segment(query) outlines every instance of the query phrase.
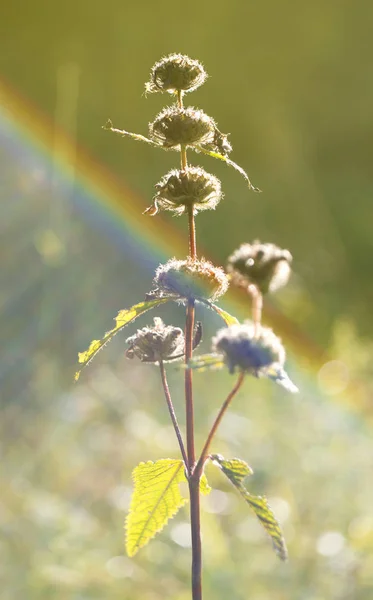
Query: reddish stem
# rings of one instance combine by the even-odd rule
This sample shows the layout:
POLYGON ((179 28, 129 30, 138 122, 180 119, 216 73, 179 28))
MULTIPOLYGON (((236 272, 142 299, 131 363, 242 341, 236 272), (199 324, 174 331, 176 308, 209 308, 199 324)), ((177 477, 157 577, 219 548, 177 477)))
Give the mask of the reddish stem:
POLYGON ((189 208, 188 213, 189 240, 189 253, 190 257, 194 260, 197 258, 196 245, 196 238, 195 221, 194 217, 193 206, 189 208))
POLYGON ((202 600, 202 554, 200 530, 200 478, 194 477, 190 477, 189 482, 190 509, 191 527, 192 555, 192 600, 202 600))
MULTIPOLYGON (((185 374, 185 390, 186 412, 186 424, 187 446, 188 465, 189 473, 191 473, 195 463, 194 432, 194 411, 193 400, 192 377, 192 370, 186 367, 185 374)), ((187 366, 192 356, 193 348, 193 336, 195 313, 195 307, 194 300, 188 300, 186 315, 185 338, 185 363, 187 366)))
POLYGON ((210 446, 214 436, 223 417, 232 400, 241 387, 244 380, 245 373, 242 371, 239 376, 237 381, 234 387, 229 394, 223 404, 216 418, 210 431, 196 466, 193 472, 193 477, 200 478, 203 468, 205 462, 207 458, 210 446))
MULTIPOLYGON (((192 377, 192 370, 186 367, 185 376, 186 429, 187 457, 188 461, 187 464, 189 484, 191 531, 192 549, 192 600, 202 600, 202 555, 200 531, 200 476, 191 477, 195 464, 194 416, 192 377)), ((187 365, 192 357, 193 349, 193 336, 195 316, 195 300, 189 299, 187 305, 186 313, 185 336, 185 364, 187 365)), ((196 260, 197 257, 195 224, 193 206, 188 209, 189 254, 192 260, 196 260)), ((185 146, 181 144, 180 148, 181 164, 181 171, 187 170, 187 150, 185 146)), ((177 99, 179 108, 183 108, 183 101, 182 92, 178 90, 177 99)))
MULTIPOLYGON (((200 531, 200 492, 199 488, 200 478, 198 475, 192 477, 195 461, 194 422, 193 390, 192 387, 192 370, 187 368, 185 374, 186 425, 187 447, 188 463, 189 485, 191 530, 192 550, 192 600, 202 600, 202 555, 200 531)), ((186 315, 185 340, 185 362, 188 363, 192 356, 193 348, 193 336, 195 312, 195 304, 194 300, 188 300, 186 315)))

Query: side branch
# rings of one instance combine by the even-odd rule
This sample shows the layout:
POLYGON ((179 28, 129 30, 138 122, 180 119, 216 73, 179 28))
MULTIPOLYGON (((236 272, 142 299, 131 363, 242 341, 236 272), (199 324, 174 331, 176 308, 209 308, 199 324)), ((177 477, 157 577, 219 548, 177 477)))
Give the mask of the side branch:
POLYGON ((183 460, 185 464, 186 470, 188 467, 188 460, 185 449, 182 437, 174 409, 168 384, 164 364, 161 360, 159 364, 162 383, 165 397, 170 415, 178 441, 183 460))
POLYGON ((229 394, 222 406, 216 418, 210 431, 196 466, 193 472, 193 476, 199 478, 202 472, 204 464, 208 455, 209 449, 214 436, 224 415, 232 400, 237 393, 241 387, 244 380, 245 373, 242 371, 239 376, 237 381, 234 387, 229 394))
POLYGON ((254 325, 255 337, 258 337, 260 333, 261 323, 263 304, 263 296, 261 292, 257 286, 253 284, 250 284, 247 289, 248 293, 252 296, 252 318, 254 325))
POLYGON ((118 129, 113 127, 113 122, 109 119, 103 127, 102 125, 102 129, 121 135, 123 137, 129 137, 137 141, 141 141, 153 146, 158 147, 162 147, 160 144, 140 134, 133 133, 118 129))

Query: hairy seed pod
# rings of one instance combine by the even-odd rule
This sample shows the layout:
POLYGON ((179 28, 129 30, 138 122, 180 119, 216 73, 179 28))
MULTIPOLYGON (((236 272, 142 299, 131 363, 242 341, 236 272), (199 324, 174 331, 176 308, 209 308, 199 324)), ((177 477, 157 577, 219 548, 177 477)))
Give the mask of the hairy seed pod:
POLYGON ((164 109, 149 126, 149 135, 152 140, 167 148, 173 148, 178 149, 181 145, 188 146, 213 143, 215 132, 215 124, 213 119, 200 110, 192 107, 180 108, 176 105, 173 105, 164 109))
POLYGON ((201 63, 186 56, 181 54, 170 54, 159 61, 152 67, 150 75, 150 81, 145 84, 146 92, 167 92, 174 93, 178 91, 190 92, 195 90, 205 82, 207 75, 201 63))
POLYGON ((215 209, 222 196, 220 181, 214 176, 206 172, 200 167, 194 167, 190 166, 183 170, 172 170, 164 176, 160 182, 155 186, 157 191, 153 201, 153 205, 158 210, 168 210, 180 215, 192 209, 194 215, 201 211, 211 209, 215 209))
POLYGON ((228 278, 222 269, 203 259, 199 260, 188 259, 182 260, 171 259, 165 265, 160 265, 156 271, 154 281, 155 289, 147 295, 147 299, 161 297, 168 297, 176 299, 206 299, 215 300, 226 292, 228 285, 228 278))
POLYGON ((280 339, 275 335, 271 329, 262 327, 257 338, 255 335, 255 328, 252 323, 236 324, 219 330, 212 341, 212 346, 213 352, 222 353, 230 372, 233 373, 237 367, 241 370, 255 375, 259 373, 260 369, 267 368, 273 365, 283 367, 285 360, 285 351, 280 339))
POLYGON ((253 244, 243 244, 228 258, 227 270, 231 275, 231 279, 233 284, 245 287, 250 284, 255 284, 262 293, 273 292, 286 284, 290 275, 290 265, 292 261, 292 256, 288 250, 281 249, 270 243, 263 244, 256 240, 253 244))
POLYGON ((159 317, 154 317, 154 326, 151 327, 147 326, 137 331, 137 333, 127 339, 126 343, 130 346, 126 352, 126 356, 131 359, 136 356, 143 362, 152 363, 161 361, 170 361, 184 355, 185 340, 183 332, 180 328, 172 326, 166 326, 159 317))

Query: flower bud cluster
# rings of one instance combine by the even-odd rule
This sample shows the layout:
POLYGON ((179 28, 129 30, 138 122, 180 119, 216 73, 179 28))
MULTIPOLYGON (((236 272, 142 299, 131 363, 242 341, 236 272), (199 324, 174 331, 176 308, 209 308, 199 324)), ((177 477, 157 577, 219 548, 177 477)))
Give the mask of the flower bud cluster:
POLYGON ((185 343, 183 331, 179 327, 166 326, 159 317, 154 317, 154 327, 145 327, 137 331, 137 333, 127 339, 126 343, 130 346, 126 352, 126 356, 131 359, 137 356, 142 362, 151 363, 162 361, 169 361, 183 356, 185 343))
POLYGON ((258 376, 261 369, 275 365, 283 367, 285 360, 285 351, 280 339, 275 335, 271 329, 263 327, 260 330, 259 335, 256 335, 255 328, 252 323, 248 323, 234 325, 219 330, 212 341, 212 348, 213 352, 222 353, 229 370, 233 374, 236 368, 258 376))
POLYGON ((200 298, 207 299, 214 301, 226 292, 228 285, 228 278, 222 269, 205 260, 193 260, 189 258, 186 260, 181 260, 171 259, 165 264, 158 267, 156 271, 154 281, 155 289, 147 295, 147 299, 156 298, 163 298, 167 297, 175 299, 188 300, 195 300, 200 298))
POLYGON ((154 93, 155 92, 167 92, 171 93, 180 92, 190 92, 195 90, 205 82, 207 75, 202 64, 198 61, 192 59, 185 55, 174 53, 161 59, 152 67, 149 82, 145 84, 146 92, 154 93))
POLYGON ((227 271, 231 276, 231 280, 233 284, 246 287, 251 284, 255 284, 262 294, 275 291, 286 284, 290 275, 290 265, 292 261, 292 256, 288 250, 281 249, 270 243, 263 244, 256 240, 253 244, 244 243, 228 258, 227 271))
POLYGON ((182 108, 176 105, 172 105, 163 109, 157 116, 153 122, 149 124, 149 138, 167 148, 174 148, 179 149, 180 146, 188 146, 208 144, 213 144, 215 136, 215 123, 213 119, 207 115, 200 109, 196 109, 192 107, 182 108))
POLYGON ((194 167, 190 166, 183 170, 178 170, 174 169, 167 173, 155 187, 157 192, 153 200, 153 205, 147 211, 169 210, 178 215, 183 214, 192 210, 194 215, 201 211, 215 208, 219 202, 222 196, 220 181, 214 176, 206 172, 200 167, 194 167))
POLYGON ((196 146, 222 155, 226 157, 229 155, 232 149, 227 136, 219 131, 213 118, 207 115, 203 110, 194 108, 190 106, 185 108, 179 106, 175 104, 163 109, 157 116, 153 122, 149 123, 149 136, 152 141, 162 146, 166 149, 180 149, 180 147, 196 146))
MULTIPOLYGON (((183 106, 182 97, 184 93, 193 91, 205 82, 207 75, 201 63, 185 55, 174 53, 163 58, 154 65, 151 71, 150 78, 145 87, 147 92, 169 92, 178 96, 178 102, 164 108, 149 125, 149 142, 161 146, 165 149, 183 150, 192 146, 198 151, 216 153, 227 158, 232 149, 227 136, 219 131, 214 120, 200 109, 183 106)), ((157 191, 152 204, 145 210, 146 214, 154 216, 161 210, 167 210, 179 215, 191 212, 195 215, 202 210, 214 209, 222 197, 221 184, 217 178, 207 173, 200 167, 189 167, 185 164, 181 170, 172 170, 155 186, 157 191)))

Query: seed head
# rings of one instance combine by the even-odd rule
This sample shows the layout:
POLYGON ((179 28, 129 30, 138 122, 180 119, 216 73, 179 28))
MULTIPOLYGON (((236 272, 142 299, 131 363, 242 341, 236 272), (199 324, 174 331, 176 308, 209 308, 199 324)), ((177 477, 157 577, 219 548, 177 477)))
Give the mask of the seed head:
POLYGON ((185 343, 183 331, 179 327, 166 326, 159 317, 154 317, 154 326, 150 327, 147 326, 137 331, 137 333, 127 339, 126 343, 130 346, 126 352, 126 356, 131 359, 137 356, 142 362, 151 363, 162 361, 170 361, 183 355, 185 343))
POLYGON ((170 54, 159 61, 152 67, 150 75, 150 81, 145 84, 146 92, 165 92, 174 93, 178 91, 190 92, 196 89, 205 82, 207 75, 201 63, 186 56, 181 54, 170 54))
POLYGON ((288 250, 281 249, 271 243, 261 244, 258 240, 252 244, 244 243, 229 257, 227 267, 227 272, 231 274, 231 279, 234 284, 241 286, 246 286, 250 284, 255 284, 262 293, 273 292, 286 284, 290 275, 290 265, 292 261, 292 256, 288 250))
POLYGON ((285 351, 280 339, 275 335, 271 329, 262 327, 258 336, 255 336, 255 329, 252 323, 236 324, 219 330, 212 341, 212 346, 213 352, 222 353, 230 372, 233 373, 237 366, 241 371, 245 371, 255 375, 259 374, 261 369, 265 369, 275 365, 282 368, 285 361, 285 351))
POLYGON ((214 176, 206 172, 200 167, 193 167, 189 166, 184 170, 172 170, 162 178, 162 179, 156 186, 157 192, 153 200, 153 204, 146 212, 153 211, 153 206, 157 210, 168 210, 180 215, 192 208, 195 215, 202 210, 215 209, 222 196, 220 181, 214 176))
POLYGON ((206 299, 215 300, 226 292, 228 285, 228 280, 226 275, 222 269, 205 260, 193 260, 189 258, 185 260, 170 259, 165 265, 160 265, 156 271, 154 280, 155 288, 146 298, 168 297, 176 299, 197 299, 201 298, 206 299))
POLYGON ((152 123, 149 124, 149 135, 152 140, 167 148, 173 148, 177 149, 180 145, 189 146, 211 143, 214 143, 215 129, 215 124, 213 119, 207 115, 202 110, 191 107, 180 108, 176 105, 172 105, 162 110, 152 123))

